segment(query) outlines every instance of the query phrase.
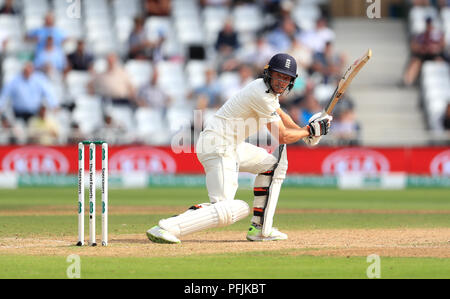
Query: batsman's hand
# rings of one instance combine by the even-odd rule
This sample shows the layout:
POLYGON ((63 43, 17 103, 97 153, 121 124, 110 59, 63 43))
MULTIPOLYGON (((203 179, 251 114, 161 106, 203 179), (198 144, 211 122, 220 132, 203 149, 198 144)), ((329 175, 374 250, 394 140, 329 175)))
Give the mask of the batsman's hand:
POLYGON ((320 137, 329 133, 332 118, 333 117, 325 113, 319 112, 321 113, 317 113, 310 118, 308 128, 310 133, 310 137, 320 137))

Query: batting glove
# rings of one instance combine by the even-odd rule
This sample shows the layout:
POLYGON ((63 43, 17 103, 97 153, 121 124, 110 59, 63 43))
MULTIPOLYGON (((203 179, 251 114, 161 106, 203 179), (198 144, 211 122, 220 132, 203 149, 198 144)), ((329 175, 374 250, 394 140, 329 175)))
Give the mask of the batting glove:
POLYGON ((332 117, 328 115, 325 115, 325 116, 317 118, 311 121, 307 127, 309 131, 311 137, 319 137, 328 134, 330 127, 332 117))

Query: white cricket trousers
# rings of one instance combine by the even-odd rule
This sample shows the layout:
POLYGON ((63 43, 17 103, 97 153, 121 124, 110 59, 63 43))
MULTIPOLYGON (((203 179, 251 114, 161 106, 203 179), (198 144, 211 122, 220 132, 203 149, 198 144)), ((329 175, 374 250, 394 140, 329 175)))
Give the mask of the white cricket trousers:
POLYGON ((223 200, 233 200, 235 196, 238 186, 238 172, 248 172, 254 174, 258 174, 272 170, 277 162, 277 158, 269 153, 264 149, 245 142, 240 144, 234 149, 228 148, 224 150, 220 150, 215 152, 211 151, 198 151, 197 156, 204 168, 206 175, 206 185, 211 203, 216 203, 223 200))

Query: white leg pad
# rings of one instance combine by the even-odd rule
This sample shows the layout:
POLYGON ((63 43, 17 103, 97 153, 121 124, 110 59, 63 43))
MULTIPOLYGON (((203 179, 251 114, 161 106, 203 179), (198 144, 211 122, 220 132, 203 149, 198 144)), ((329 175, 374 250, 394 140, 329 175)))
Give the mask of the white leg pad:
POLYGON ((280 146, 279 159, 277 166, 274 170, 272 181, 270 188, 266 207, 264 211, 264 220, 263 224, 262 231, 263 236, 269 236, 272 229, 273 219, 275 212, 278 200, 279 195, 281 190, 281 186, 286 176, 288 165, 286 145, 282 145, 284 146, 280 146))
POLYGON ((225 200, 212 204, 202 204, 197 206, 200 207, 195 210, 189 210, 182 214, 166 219, 160 220, 159 225, 162 228, 168 231, 177 237, 182 236, 211 228, 229 225, 243 219, 249 215, 249 207, 246 202, 239 200, 225 200))

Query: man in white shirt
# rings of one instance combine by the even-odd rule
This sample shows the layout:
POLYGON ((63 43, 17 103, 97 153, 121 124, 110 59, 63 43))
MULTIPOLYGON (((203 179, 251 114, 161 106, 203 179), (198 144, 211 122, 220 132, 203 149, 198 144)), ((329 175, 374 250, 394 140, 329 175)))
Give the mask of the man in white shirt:
POLYGON ((335 35, 334 31, 327 26, 327 22, 325 18, 321 18, 317 20, 315 29, 308 31, 306 31, 300 34, 300 41, 314 52, 323 52, 327 42, 333 42, 335 39, 335 35))
POLYGON ((287 54, 275 54, 265 68, 264 77, 253 81, 232 97, 207 122, 205 128, 200 135, 196 149, 198 158, 204 168, 206 175, 206 182, 210 203, 196 204, 183 214, 162 220, 158 224, 147 231, 147 235, 150 240, 157 243, 180 243, 179 237, 213 227, 229 225, 248 216, 250 209, 246 202, 234 198, 238 185, 238 175, 239 171, 257 174, 255 179, 253 215, 247 237, 249 241, 287 240, 287 235, 272 227, 273 219, 282 183, 287 171, 287 159, 286 144, 294 143, 302 139, 308 144, 316 145, 322 136, 328 133, 331 120, 330 116, 319 113, 312 117, 309 124, 303 128, 294 123, 288 115, 280 109, 279 96, 292 88, 297 77, 297 64, 294 58, 287 54), (256 133, 265 126, 280 144, 273 156, 264 149, 245 142, 247 137, 256 133))

